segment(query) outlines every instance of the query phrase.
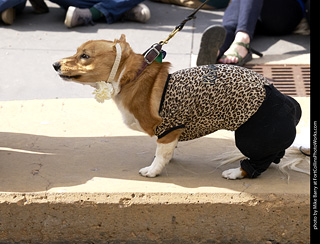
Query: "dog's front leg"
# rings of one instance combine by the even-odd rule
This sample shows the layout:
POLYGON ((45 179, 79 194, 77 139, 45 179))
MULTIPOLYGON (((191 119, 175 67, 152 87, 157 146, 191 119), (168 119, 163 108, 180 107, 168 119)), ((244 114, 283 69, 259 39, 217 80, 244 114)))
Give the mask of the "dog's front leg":
POLYGON ((157 143, 156 155, 151 165, 147 167, 141 169, 139 172, 142 176, 149 177, 155 177, 161 173, 166 164, 168 164, 172 157, 174 152, 174 150, 178 142, 178 138, 172 142, 164 144, 165 143, 157 143))

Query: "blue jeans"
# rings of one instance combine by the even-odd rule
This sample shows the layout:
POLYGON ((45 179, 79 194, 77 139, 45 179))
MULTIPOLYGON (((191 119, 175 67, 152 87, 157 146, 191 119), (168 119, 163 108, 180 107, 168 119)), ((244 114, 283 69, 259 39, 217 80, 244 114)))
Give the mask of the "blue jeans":
POLYGON ((105 17, 107 23, 110 24, 117 21, 121 19, 122 15, 127 11, 131 9, 141 2, 143 2, 143 0, 50 0, 50 1, 55 3, 66 9, 70 6, 73 6, 79 8, 91 8, 93 7, 100 11, 105 17))
POLYGON ((12 8, 14 8, 19 12, 23 10, 26 4, 26 0, 0 0, 0 13, 7 9, 12 8))

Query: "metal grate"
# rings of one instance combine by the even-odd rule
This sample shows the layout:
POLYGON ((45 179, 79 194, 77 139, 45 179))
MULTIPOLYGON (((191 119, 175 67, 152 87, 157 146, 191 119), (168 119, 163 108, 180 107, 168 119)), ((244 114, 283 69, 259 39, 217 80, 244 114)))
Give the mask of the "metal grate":
POLYGON ((260 74, 269 79, 271 83, 273 83, 275 87, 285 94, 292 96, 305 97, 310 97, 310 65, 274 65, 260 64, 254 65, 249 64, 244 66, 255 71, 260 74))

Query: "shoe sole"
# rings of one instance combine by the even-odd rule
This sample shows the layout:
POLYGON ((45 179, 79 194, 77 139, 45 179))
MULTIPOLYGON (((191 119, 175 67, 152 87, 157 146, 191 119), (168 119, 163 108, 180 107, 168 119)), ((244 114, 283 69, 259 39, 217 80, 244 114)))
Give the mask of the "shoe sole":
POLYGON ((226 30, 221 26, 209 26, 204 32, 202 36, 201 41, 200 48, 197 60, 197 66, 202 65, 213 64, 217 62, 218 52, 220 48, 223 44, 225 40, 226 34, 226 30))
POLYGON ((64 23, 68 28, 71 28, 72 26, 72 18, 74 13, 76 9, 76 7, 70 6, 68 9, 67 14, 66 12, 66 17, 64 23))

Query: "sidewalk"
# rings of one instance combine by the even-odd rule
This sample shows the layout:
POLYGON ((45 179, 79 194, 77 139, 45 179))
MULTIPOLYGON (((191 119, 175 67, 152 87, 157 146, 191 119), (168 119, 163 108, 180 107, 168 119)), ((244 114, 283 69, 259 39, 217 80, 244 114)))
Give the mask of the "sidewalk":
MULTIPOLYGON (((50 13, 42 15, 33 15, 31 6, 26 8, 23 15, 18 16, 13 26, 0 25, 1 36, 0 41, 0 59, 1 63, 0 74, 0 101, 13 100, 47 99, 66 98, 92 98, 92 89, 87 87, 61 81, 52 67, 52 63, 60 59, 74 54, 76 50, 83 42, 93 39, 105 39, 112 40, 119 37, 123 32, 126 36, 128 41, 136 53, 142 53, 153 44, 166 38, 176 25, 192 12, 192 9, 147 1, 144 3, 150 7, 152 15, 151 19, 145 24, 127 22, 108 25, 104 23, 99 23, 94 26, 80 27, 72 29, 66 28, 63 23, 65 15, 64 10, 58 8, 55 4, 48 2, 50 13)), ((198 52, 202 33, 210 25, 222 23, 223 11, 209 11, 201 10, 197 15, 196 19, 188 22, 182 31, 177 34, 164 48, 167 52, 166 60, 172 63, 172 72, 181 69, 194 66, 198 52)), ((310 51, 310 36, 288 35, 279 37, 267 36, 259 36, 254 39, 252 46, 264 54, 263 59, 255 59, 251 62, 259 63, 271 61, 279 63, 293 63, 304 64, 309 63, 310 51)))
MULTIPOLYGON (((46 15, 33 15, 29 6, 10 28, 0 24, 0 60, 2 65, 0 74, 0 243, 191 243, 310 243, 309 191, 310 176, 287 169, 287 174, 282 173, 275 164, 258 179, 226 180, 221 177, 221 172, 226 169, 239 166, 238 162, 219 167, 219 154, 232 153, 236 150, 232 132, 221 131, 199 139, 179 144, 172 161, 158 178, 143 178, 138 173, 139 169, 150 164, 153 158, 155 149, 155 139, 126 128, 114 103, 109 101, 99 105, 92 97, 92 88, 62 81, 53 70, 52 63, 59 59, 73 54, 80 44, 91 39, 115 39, 124 33, 135 52, 141 53, 154 43, 166 38, 173 28, 191 13, 190 9, 146 1, 153 16, 147 24, 131 23, 118 23, 111 25, 99 23, 94 26, 67 29, 63 24, 64 12, 49 1, 50 13, 46 15)), ((193 66, 197 55, 202 32, 208 25, 221 23, 223 11, 200 11, 196 20, 190 22, 164 48, 167 52, 166 60, 172 62, 172 71, 193 66)), ((253 63, 265 61, 286 64, 308 64, 310 52, 309 37, 291 35, 280 37, 257 37, 253 43, 255 48, 264 53, 264 59, 253 59, 253 63)), ((297 97, 303 109, 303 117, 298 128, 299 134, 309 125, 309 97, 297 97)), ((281 164, 286 164, 291 158, 302 158, 291 149, 281 164)), ((297 167, 307 170, 309 166, 305 158, 297 167)))
MULTIPOLYGON (((276 165, 272 165, 259 179, 227 180, 221 177, 222 170, 240 166, 238 162, 219 167, 220 161, 216 159, 221 155, 226 154, 231 156, 236 149, 232 132, 221 131, 199 139, 179 144, 173 159, 158 178, 146 178, 139 175, 137 170, 150 164, 155 153, 155 140, 125 127, 114 103, 98 104, 94 99, 58 99, 50 100, 16 101, 0 103, 0 115, 2 119, 0 126, 1 145, 0 150, 0 242, 5 243, 99 243, 182 243, 245 243, 309 243, 310 215, 310 194, 310 176, 287 169, 287 174, 281 173, 276 165)), ((307 125, 309 105, 307 98, 297 98, 302 107, 304 116, 297 131, 307 125)), ((304 169, 310 168, 306 160, 296 150, 287 154, 281 165, 296 157, 305 160, 296 167, 304 169)))

